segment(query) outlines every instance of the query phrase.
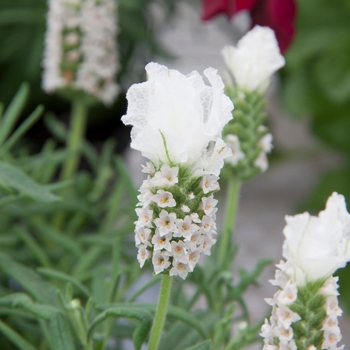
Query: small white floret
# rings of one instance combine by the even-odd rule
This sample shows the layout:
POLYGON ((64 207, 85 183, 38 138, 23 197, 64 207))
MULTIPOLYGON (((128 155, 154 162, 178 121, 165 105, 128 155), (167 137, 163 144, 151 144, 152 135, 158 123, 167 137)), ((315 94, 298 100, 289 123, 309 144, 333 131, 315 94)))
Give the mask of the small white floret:
POLYGON ((152 262, 154 266, 154 271, 157 275, 158 274, 167 269, 171 264, 170 260, 169 262, 169 257, 164 253, 160 251, 156 251, 153 255, 152 262))
POLYGON ((166 235, 166 234, 171 232, 173 233, 177 233, 178 231, 176 224, 176 214, 174 213, 170 213, 170 214, 165 210, 163 209, 160 214, 158 218, 154 220, 155 225, 158 227, 160 236, 166 235))
POLYGON ((162 190, 157 190, 157 194, 152 196, 152 201, 156 203, 159 207, 163 208, 168 207, 174 207, 176 206, 176 202, 174 198, 173 197, 172 193, 162 190))
POLYGON ((151 253, 147 248, 145 245, 140 245, 138 249, 138 251, 137 258, 140 264, 141 269, 142 268, 146 260, 150 258, 151 257, 151 253))
POLYGON ((176 261, 170 271, 169 274, 171 276, 179 275, 182 279, 186 279, 188 272, 191 272, 191 270, 188 265, 179 261, 176 261))

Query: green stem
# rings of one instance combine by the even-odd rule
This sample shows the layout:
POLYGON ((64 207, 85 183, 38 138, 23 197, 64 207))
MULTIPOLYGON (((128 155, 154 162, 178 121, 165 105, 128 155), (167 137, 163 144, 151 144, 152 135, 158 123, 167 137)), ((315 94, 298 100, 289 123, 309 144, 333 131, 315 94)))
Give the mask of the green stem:
POLYGON ((169 275, 163 275, 162 280, 159 297, 158 303, 153 324, 151 332, 150 339, 148 346, 148 350, 157 350, 158 348, 162 332, 166 316, 169 298, 171 289, 172 279, 169 275))
MULTIPOLYGON (((69 132, 66 145, 67 149, 71 151, 72 153, 67 159, 63 165, 62 171, 60 175, 60 180, 64 181, 72 179, 77 169, 79 161, 80 155, 80 150, 85 133, 86 125, 87 113, 87 109, 85 105, 79 100, 75 100, 72 105, 72 111, 71 115, 69 132)), ((65 220, 64 212, 58 212, 54 219, 54 227, 59 230, 61 229, 65 220)))
POLYGON ((64 164, 61 176, 61 180, 67 180, 72 179, 74 175, 77 168, 80 156, 80 150, 83 138, 85 134, 87 114, 87 109, 85 105, 79 100, 75 100, 73 103, 72 110, 71 121, 67 143, 67 147, 73 154, 68 158, 64 164))
POLYGON ((241 181, 236 177, 231 177, 229 181, 228 187, 228 191, 226 199, 226 210, 224 220, 224 225, 220 243, 220 247, 219 262, 222 267, 227 263, 227 255, 232 244, 232 235, 236 217, 241 181))

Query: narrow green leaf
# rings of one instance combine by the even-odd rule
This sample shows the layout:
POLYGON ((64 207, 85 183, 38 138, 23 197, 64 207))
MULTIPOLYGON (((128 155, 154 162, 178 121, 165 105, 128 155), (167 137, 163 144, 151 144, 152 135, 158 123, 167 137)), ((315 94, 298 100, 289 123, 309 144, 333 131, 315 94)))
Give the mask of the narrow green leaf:
POLYGON ((91 265, 95 263, 95 262, 98 258, 103 250, 103 248, 98 246, 99 247, 93 247, 83 255, 76 265, 73 270, 73 274, 74 276, 78 276, 83 273, 88 269, 90 269, 91 265))
POLYGON ((161 275, 159 274, 151 279, 143 286, 132 295, 128 301, 128 302, 132 302, 136 300, 138 296, 142 295, 147 289, 161 281, 161 275))
POLYGON ((4 143, 0 149, 0 156, 2 155, 11 149, 22 136, 35 124, 41 116, 45 108, 41 105, 39 105, 30 115, 16 130, 4 143))
POLYGON ((39 263, 46 267, 51 267, 51 264, 46 254, 39 244, 38 244, 32 236, 21 227, 15 227, 14 230, 17 235, 26 245, 33 254, 39 263))
POLYGON ((36 317, 40 319, 48 320, 52 317, 56 315, 56 313, 60 313, 60 310, 50 305, 41 304, 37 304, 32 301, 26 294, 20 293, 16 293, 15 295, 14 293, 13 304, 12 302, 13 307, 19 307, 24 309, 28 311, 34 315, 36 317))
POLYGON ((17 333, 0 320, 0 332, 4 334, 9 340, 21 350, 36 350, 36 348, 29 343, 17 333))
POLYGON ((206 337, 207 339, 207 335, 199 320, 195 319, 197 318, 193 316, 193 314, 186 311, 177 307, 173 306, 170 305, 168 309, 168 316, 173 317, 191 326, 197 330, 205 340, 206 337))
POLYGON ((137 201, 137 197, 138 193, 131 179, 132 179, 127 169, 124 164, 123 159, 122 161, 121 157, 116 157, 115 159, 115 163, 123 182, 125 183, 126 188, 132 202, 136 205, 137 201))
POLYGON ((209 340, 202 342, 187 348, 184 350, 210 350, 211 348, 211 341, 209 340))
MULTIPOLYGON (((191 313, 177 307, 170 305, 169 304, 167 312, 167 317, 172 317, 185 323, 191 326, 205 339, 207 338, 207 333, 202 326, 200 321, 191 313)), ((96 308, 104 309, 110 307, 114 305, 117 307, 133 307, 142 309, 142 310, 151 312, 153 314, 155 313, 157 305, 153 304, 135 303, 130 303, 116 304, 109 305, 100 305, 96 308)))
POLYGON ((134 330, 133 336, 134 346, 136 350, 140 350, 143 343, 146 339, 152 325, 152 318, 151 314, 147 311, 143 309, 137 308, 130 306, 125 307, 119 306, 121 307, 112 307, 107 309, 96 317, 91 324, 89 328, 88 334, 91 335, 93 329, 99 324, 105 320, 110 317, 123 317, 127 318, 136 319, 140 321, 140 325, 134 330))
POLYGON ((74 277, 59 271, 53 269, 45 268, 37 268, 38 272, 46 276, 53 278, 58 279, 65 282, 70 283, 88 297, 92 296, 91 295, 90 291, 74 277))
POLYGON ((21 111, 22 111, 27 100, 29 95, 29 86, 27 83, 23 83, 20 87, 18 91, 3 115, 0 122, 0 145, 2 145, 7 137, 11 132, 17 121, 20 116, 21 111))
POLYGON ((5 206, 22 198, 24 196, 18 195, 20 196, 13 195, 9 195, 0 199, 0 209, 3 206, 5 206))
POLYGON ((56 313, 55 316, 51 317, 49 324, 49 331, 51 342, 51 349, 58 350, 75 350, 74 342, 71 333, 68 322, 64 315, 60 313, 56 313))
POLYGON ((88 162, 92 169, 94 169, 94 171, 97 171, 98 170, 99 162, 99 156, 96 150, 90 143, 85 140, 82 143, 82 153, 88 162))
POLYGON ((232 300, 238 299, 242 296, 245 290, 252 284, 257 283, 256 281, 262 271, 265 267, 273 262, 271 259, 261 259, 257 264, 254 270, 255 271, 253 271, 249 273, 242 269, 240 272, 241 278, 241 279, 237 286, 234 286, 234 287, 229 295, 227 297, 226 303, 227 302, 234 301, 232 300))
POLYGON ((51 240, 65 249, 77 256, 82 256, 82 251, 79 242, 76 241, 67 236, 62 232, 56 230, 50 226, 39 220, 35 220, 33 225, 36 230, 43 238, 51 240))
POLYGON ((68 134, 67 129, 64 125, 64 124, 58 121, 53 113, 46 113, 44 119, 46 126, 55 137, 60 141, 65 142, 68 134))
POLYGON ((59 197, 51 193, 44 187, 35 182, 18 168, 4 162, 0 162, 0 178, 7 184, 21 193, 23 193, 36 200, 44 202, 49 202, 58 201, 59 197))
POLYGON ((56 290, 49 284, 43 281, 35 272, 28 268, 16 262, 5 255, 0 253, 0 268, 7 274, 12 277, 30 294, 37 300, 41 302, 46 304, 57 305, 58 303, 56 297, 56 290))
POLYGON ((19 240, 18 239, 18 238, 11 233, 7 233, 3 232, 0 236, 0 247, 13 246, 17 244, 19 240))

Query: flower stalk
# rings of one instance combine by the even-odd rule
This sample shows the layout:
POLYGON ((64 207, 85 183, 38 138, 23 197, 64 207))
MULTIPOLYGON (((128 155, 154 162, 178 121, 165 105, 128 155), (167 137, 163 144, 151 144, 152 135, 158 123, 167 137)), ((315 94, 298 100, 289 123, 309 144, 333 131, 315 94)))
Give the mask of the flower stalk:
MULTIPOLYGON (((74 176, 79 164, 83 139, 84 139, 87 121, 87 107, 81 100, 77 99, 73 101, 72 107, 72 111, 70 119, 70 123, 69 132, 66 143, 66 147, 71 153, 64 163, 62 169, 60 176, 61 180, 64 181, 71 180, 74 176)), ((63 225, 64 219, 64 212, 58 212, 54 219, 54 225, 57 229, 61 229, 63 225)))
POLYGON ((229 254, 229 250, 232 245, 233 239, 233 234, 236 217, 238 206, 241 183, 238 177, 232 176, 228 181, 228 190, 226 200, 225 212, 224 221, 224 225, 222 235, 220 239, 220 249, 219 260, 220 266, 224 267, 228 262, 229 254))
POLYGON ((67 159, 63 166, 61 178, 63 181, 71 179, 75 173, 77 169, 80 157, 80 152, 85 133, 87 120, 87 108, 82 101, 77 99, 73 102, 71 115, 69 132, 67 142, 67 149, 72 152, 71 156, 67 159))
POLYGON ((148 350, 157 350, 159 345, 166 317, 167 311, 171 290, 172 281, 172 277, 163 273, 162 279, 158 302, 153 324, 152 328, 149 342, 148 346, 148 350))

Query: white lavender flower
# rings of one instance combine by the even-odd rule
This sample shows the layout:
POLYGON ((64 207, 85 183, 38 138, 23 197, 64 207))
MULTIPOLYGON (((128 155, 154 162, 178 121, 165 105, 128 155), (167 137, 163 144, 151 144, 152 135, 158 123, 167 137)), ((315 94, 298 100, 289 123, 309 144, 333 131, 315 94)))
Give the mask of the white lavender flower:
POLYGON ((49 93, 66 88, 70 88, 77 91, 82 91, 99 99, 107 105, 111 104, 117 95, 119 88, 115 81, 115 76, 118 69, 118 58, 116 46, 116 39, 117 31, 115 2, 111 0, 49 0, 49 10, 47 16, 47 30, 45 40, 45 48, 43 64, 43 89, 49 93))
POLYGON ((239 40, 236 47, 232 46, 225 46, 222 52, 226 65, 240 89, 247 91, 257 91, 264 92, 269 84, 271 75, 286 64, 284 58, 280 53, 277 41, 273 30, 268 27, 262 27, 257 25, 239 40))
POLYGON ((267 303, 273 306, 272 314, 270 320, 266 320, 261 330, 261 335, 264 339, 264 350, 269 349, 273 346, 286 346, 293 349, 343 349, 336 344, 341 340, 341 332, 338 325, 337 317, 341 316, 342 312, 338 305, 338 278, 331 275, 340 267, 344 267, 350 259, 350 214, 347 212, 344 197, 334 192, 329 198, 325 210, 320 212, 318 218, 307 213, 286 217, 287 224, 284 230, 285 240, 283 247, 283 255, 288 261, 281 261, 277 266, 275 278, 269 282, 279 287, 273 299, 266 299, 267 303))
POLYGON ((220 78, 212 68, 206 69, 205 74, 212 86, 205 85, 200 75, 196 71, 186 76, 155 63, 151 63, 146 66, 148 82, 132 85, 127 94, 129 104, 127 113, 122 119, 124 123, 133 125, 131 146, 139 151, 150 160, 141 170, 149 175, 140 188, 139 202, 136 211, 139 218, 136 222, 136 245, 139 250, 138 259, 142 268, 146 255, 143 250, 147 247, 149 254, 147 258, 151 259, 155 273, 167 273, 172 276, 177 275, 184 279, 194 268, 198 262, 201 254, 210 255, 210 249, 216 241, 213 237, 216 232, 215 217, 217 201, 212 196, 219 188, 218 177, 226 157, 231 156, 231 151, 221 138, 222 127, 232 118, 231 112, 233 105, 223 91, 224 87, 220 78), (148 228, 151 233, 148 237, 148 228))
POLYGON ((235 105, 234 118, 224 129, 225 140, 232 150, 233 156, 226 159, 227 167, 231 169, 236 176, 244 180, 250 178, 258 172, 265 172, 268 167, 267 155, 272 149, 272 136, 263 124, 266 116, 263 110, 265 104, 264 93, 269 85, 272 74, 284 65, 285 60, 281 54, 273 30, 267 27, 255 26, 238 42, 236 47, 226 46, 222 51, 226 66, 233 79, 228 83, 227 92, 235 105))

